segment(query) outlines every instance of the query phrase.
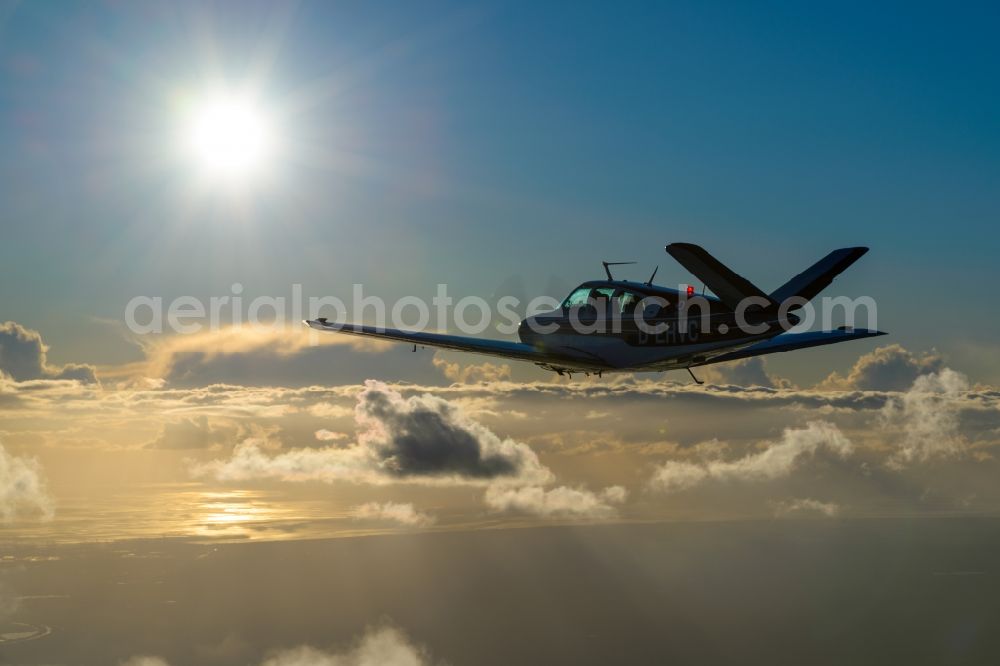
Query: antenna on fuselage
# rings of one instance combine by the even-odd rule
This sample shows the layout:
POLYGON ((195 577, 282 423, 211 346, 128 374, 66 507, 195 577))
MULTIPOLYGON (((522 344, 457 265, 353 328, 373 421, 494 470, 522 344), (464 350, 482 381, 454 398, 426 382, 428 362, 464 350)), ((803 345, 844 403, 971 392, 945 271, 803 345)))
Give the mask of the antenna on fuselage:
POLYGON ((633 261, 623 262, 613 262, 601 261, 609 281, 613 281, 614 279, 609 268, 610 266, 634 264, 638 262, 633 261))
POLYGON ((658 264, 654 269, 654 270, 649 279, 646 283, 646 286, 652 286, 652 283, 658 270, 658 264))

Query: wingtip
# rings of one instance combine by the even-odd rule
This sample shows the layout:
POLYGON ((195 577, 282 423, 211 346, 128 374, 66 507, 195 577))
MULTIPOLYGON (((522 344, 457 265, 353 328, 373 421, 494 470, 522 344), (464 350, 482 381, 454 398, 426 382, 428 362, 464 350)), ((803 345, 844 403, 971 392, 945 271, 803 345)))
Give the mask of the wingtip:
POLYGON ((326 317, 321 317, 314 320, 303 320, 303 323, 310 327, 314 329, 321 330, 329 330, 331 326, 330 322, 328 321, 326 317))
POLYGON ((874 337, 888 335, 888 333, 883 331, 873 329, 861 328, 856 328, 846 325, 838 326, 836 330, 845 333, 862 337, 874 337))
POLYGON ((680 242, 673 242, 675 243, 670 243, 665 246, 665 251, 669 253, 673 249, 700 249, 700 246, 692 243, 680 242))

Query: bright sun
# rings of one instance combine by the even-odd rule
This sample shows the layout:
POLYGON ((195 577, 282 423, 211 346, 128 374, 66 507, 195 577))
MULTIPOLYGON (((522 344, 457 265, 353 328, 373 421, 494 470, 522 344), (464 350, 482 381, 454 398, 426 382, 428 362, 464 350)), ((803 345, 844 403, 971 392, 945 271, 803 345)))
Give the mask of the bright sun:
POLYGON ((259 171, 268 159, 273 147, 273 131, 267 115, 253 99, 234 95, 214 95, 206 98, 192 108, 187 124, 185 135, 186 148, 197 165, 210 177, 234 180, 243 178, 259 171))

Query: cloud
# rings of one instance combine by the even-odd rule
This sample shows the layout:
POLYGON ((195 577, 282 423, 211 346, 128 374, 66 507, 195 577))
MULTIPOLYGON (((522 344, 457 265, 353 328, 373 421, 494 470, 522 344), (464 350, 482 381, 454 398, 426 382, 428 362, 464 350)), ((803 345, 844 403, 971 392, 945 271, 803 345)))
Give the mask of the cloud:
POLYGON ((180 387, 204 386, 221 383, 248 386, 307 386, 315 384, 356 384, 380 372, 412 381, 425 381, 439 376, 433 367, 431 352, 414 354, 404 345, 354 336, 318 332, 296 324, 283 327, 245 325, 203 330, 195 333, 138 336, 137 341, 146 357, 142 361, 102 371, 102 375, 128 381, 143 378, 163 379, 167 386, 180 387))
POLYGON ((372 459, 369 452, 356 445, 343 448, 306 448, 294 449, 275 455, 269 455, 256 439, 249 439, 237 445, 228 459, 210 461, 194 465, 191 472, 196 476, 210 476, 220 481, 241 481, 257 479, 273 479, 296 482, 313 481, 332 482, 342 480, 376 483, 383 480, 377 469, 377 460, 372 459))
POLYGON ((546 490, 539 486, 529 486, 515 487, 497 484, 489 487, 483 499, 488 507, 496 511, 515 511, 545 517, 604 519, 617 516, 615 505, 623 503, 626 497, 626 490, 620 486, 611 486, 597 493, 585 489, 561 486, 546 490))
POLYGON ((966 376, 946 368, 939 372, 918 377, 907 392, 891 399, 884 407, 882 413, 884 427, 899 428, 903 431, 898 444, 899 448, 889 461, 891 467, 899 468, 912 462, 924 462, 933 458, 959 455, 966 448, 964 439, 959 433, 958 407, 969 387, 966 376))
POLYGON ((374 520, 398 523, 405 526, 424 527, 431 525, 435 522, 435 518, 428 514, 417 511, 412 503, 403 503, 387 502, 383 503, 369 502, 354 507, 351 511, 352 517, 358 520, 374 520))
POLYGON ((290 450, 273 456, 266 454, 257 443, 250 441, 237 445, 230 459, 213 461, 195 466, 194 472, 224 480, 241 480, 259 478, 275 478, 287 481, 326 481, 345 480, 358 482, 387 483, 396 480, 437 483, 482 483, 497 479, 526 483, 545 483, 552 475, 527 445, 499 437, 490 430, 467 416, 455 405, 441 398, 427 394, 406 397, 382 383, 370 379, 357 397, 355 419, 359 433, 356 443, 347 446, 290 450))
POLYGON ((707 366, 698 371, 704 374, 700 379, 715 384, 733 384, 741 386, 757 386, 769 388, 790 388, 791 384, 788 380, 769 374, 766 370, 766 360, 760 357, 749 358, 707 366))
POLYGON ((942 368, 942 358, 935 352, 917 355, 896 344, 877 348, 873 351, 860 357, 845 378, 834 371, 816 387, 822 389, 845 390, 857 389, 861 390, 906 391, 920 375, 936 372, 942 368))
POLYGON ((784 517, 801 514, 817 513, 826 517, 835 517, 840 513, 841 508, 837 503, 831 502, 823 502, 818 500, 807 498, 793 498, 793 499, 771 502, 771 506, 776 517, 784 517))
POLYGON ((361 433, 359 441, 377 454, 382 468, 393 476, 448 475, 487 479, 518 476, 525 472, 536 473, 541 469, 537 457, 531 449, 510 439, 502 440, 490 430, 465 416, 458 408, 446 400, 428 394, 406 398, 381 383, 369 379, 356 407, 356 421, 361 433))
POLYGON ((53 501, 48 493, 39 463, 36 459, 13 456, 0 444, 0 518, 7 523, 24 516, 37 516, 47 520, 54 516, 53 501))
MULTIPOLYGON (((874 391, 821 391, 813 389, 777 390, 771 388, 711 385, 699 386, 639 378, 610 376, 600 381, 553 382, 549 381, 525 382, 501 381, 485 384, 453 384, 446 386, 398 383, 394 389, 404 396, 429 393, 461 404, 464 412, 513 424, 513 417, 529 414, 546 423, 563 421, 577 423, 589 412, 615 414, 616 428, 637 429, 649 424, 648 410, 670 404, 670 418, 677 424, 684 416, 721 408, 732 417, 725 421, 735 427, 739 417, 763 423, 763 410, 788 408, 860 413, 881 410, 894 393, 874 391), (561 409, 560 402, 569 400, 580 406, 580 410, 561 409)), ((92 441, 110 433, 109 419, 139 419, 157 432, 163 422, 203 415, 239 419, 287 417, 301 419, 310 436, 324 424, 330 430, 350 432, 346 424, 305 423, 309 418, 342 420, 353 417, 355 397, 362 388, 357 384, 331 384, 327 382, 308 385, 280 386, 280 376, 269 377, 277 386, 218 384, 188 386, 107 384, 102 390, 99 385, 43 379, 18 383, 0 375, 0 420, 5 413, 22 424, 26 415, 76 428, 93 426, 92 441)), ((970 398, 978 400, 983 408, 1000 403, 1000 393, 983 388, 970 398)), ((157 433, 149 432, 146 441, 153 439, 157 433)), ((265 372, 254 381, 268 379, 265 372)), ((380 355, 360 354, 366 358, 380 355)))
POLYGON ((46 356, 48 349, 38 332, 24 327, 12 320, 0 324, 0 374, 5 374, 19 382, 42 379, 74 380, 86 383, 97 383, 94 366, 76 364, 70 364, 60 367, 48 365, 46 356))
POLYGON ((843 458, 853 452, 853 446, 835 425, 825 422, 814 421, 809 423, 803 428, 787 428, 780 441, 767 444, 763 451, 730 461, 720 459, 695 462, 671 460, 658 467, 650 482, 652 488, 668 492, 688 489, 710 480, 723 481, 734 480, 763 481, 787 476, 796 466, 802 457, 814 455, 819 449, 824 448, 843 458))
POLYGON ((146 444, 146 448, 157 449, 183 450, 190 449, 208 449, 219 444, 232 434, 230 430, 212 426, 204 415, 164 423, 158 435, 151 441, 146 444))
POLYGON ((466 384, 470 383, 491 382, 511 379, 511 367, 506 364, 496 364, 487 362, 479 364, 465 364, 449 362, 435 353, 433 360, 434 367, 439 368, 446 377, 454 382, 466 384))
MULTIPOLYGON (((952 420, 956 455, 920 465, 921 453, 903 453, 907 432, 919 434, 913 403, 896 391, 785 389, 725 385, 700 387, 627 376, 569 383, 548 381, 431 385, 396 384, 376 392, 389 399, 389 414, 372 415, 377 403, 362 385, 252 386, 218 384, 206 386, 117 386, 101 375, 105 386, 44 378, 20 382, 0 377, 0 437, 12 453, 40 445, 57 449, 102 449, 109 467, 137 469, 152 453, 117 454, 115 450, 152 445, 175 451, 155 454, 167 478, 184 458, 194 458, 204 474, 235 480, 349 481, 359 486, 338 489, 340 512, 372 500, 413 501, 417 507, 448 506, 437 519, 523 523, 522 515, 553 515, 554 486, 589 489, 597 496, 605 485, 620 484, 632 490, 638 475, 651 476, 650 462, 676 461, 667 472, 671 488, 685 470, 692 480, 678 484, 701 487, 697 509, 645 497, 628 505, 628 518, 687 515, 716 516, 751 510, 769 516, 768 498, 815 497, 848 504, 857 515, 891 506, 929 510, 957 497, 976 494, 976 511, 998 507, 989 477, 1000 463, 1000 390, 983 386, 937 398, 952 420), (764 484, 710 482, 711 478, 735 477, 734 463, 782 440, 781 429, 820 418, 835 424, 857 448, 849 463, 838 463, 825 447, 816 466, 801 454, 787 480, 764 484), (505 515, 488 513, 482 496, 500 479, 539 489, 507 494, 505 515), (425 455, 424 445, 432 452, 449 438, 472 443, 470 464, 450 449, 443 458, 425 455), (512 442, 511 454, 498 456, 517 470, 497 477, 488 464, 497 442, 512 442), (364 485, 400 483, 424 485, 407 489, 408 496, 374 495, 364 485), (247 440, 234 455, 231 446, 254 432, 253 426, 267 430, 271 444, 247 440), (440 493, 426 485, 471 484, 476 490, 440 493), (361 401, 373 424, 361 426, 356 414, 361 401)), ((46 472, 64 477, 86 453, 80 450, 68 456, 53 456, 46 472)), ((295 493, 324 493, 321 487, 309 487, 295 493)), ((624 506, 603 502, 624 513, 624 506)))
POLYGON ((432 663, 426 649, 416 645, 399 629, 389 626, 368 630, 353 648, 340 652, 329 652, 306 646, 276 652, 262 662, 261 666, 427 666, 432 663))
MULTIPOLYGON (((453 404, 464 416, 544 454, 574 445, 581 452, 609 453, 672 442, 683 448, 705 439, 705 419, 713 419, 712 435, 725 442, 768 438, 780 427, 805 418, 821 418, 836 423, 844 432, 863 431, 856 443, 875 446, 871 425, 888 402, 900 396, 896 392, 847 390, 843 391, 706 385, 701 387, 639 378, 603 381, 547 382, 497 382, 490 384, 453 384, 446 386, 395 384, 392 389, 406 398, 430 393, 453 404)), ((156 440, 165 424, 206 416, 213 427, 234 426, 233 436, 223 438, 222 445, 241 440, 234 430, 255 423, 280 429, 284 447, 346 446, 354 442, 356 402, 363 385, 259 386, 222 385, 186 387, 122 387, 43 379, 20 383, 0 376, 0 430, 24 436, 33 435, 52 448, 134 448, 156 440), (314 434, 321 429, 348 434, 342 441, 317 442, 314 434)), ((973 388, 956 403, 962 431, 976 446, 989 447, 989 433, 1000 427, 1000 391, 982 386, 973 388)), ((888 429, 877 433, 885 445, 895 445, 894 433, 888 429)))
MULTIPOLYGON (((343 651, 329 651, 309 646, 301 646, 290 649, 274 651, 261 662, 259 666, 429 666, 433 663, 427 650, 411 641, 403 631, 390 625, 384 625, 368 629, 355 644, 343 651)), ((121 662, 121 666, 170 666, 168 662, 160 657, 146 656, 136 656, 121 662)))
POLYGON ((332 419, 349 417, 353 415, 353 409, 342 405, 338 405, 327 402, 320 402, 309 406, 308 412, 313 415, 322 418, 332 419))

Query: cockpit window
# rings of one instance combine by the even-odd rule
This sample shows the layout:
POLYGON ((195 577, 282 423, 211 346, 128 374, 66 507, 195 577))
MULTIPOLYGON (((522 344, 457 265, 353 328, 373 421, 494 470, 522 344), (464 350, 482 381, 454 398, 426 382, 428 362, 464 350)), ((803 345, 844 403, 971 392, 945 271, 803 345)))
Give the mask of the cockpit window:
POLYGON ((587 305, 591 298, 598 299, 606 299, 610 300, 615 290, 612 288, 600 288, 580 287, 573 291, 566 299, 562 306, 567 309, 587 305))
POLYGON ((624 314, 634 313, 637 304, 642 300, 643 296, 634 292, 623 290, 618 293, 617 297, 619 301, 620 312, 624 314))

